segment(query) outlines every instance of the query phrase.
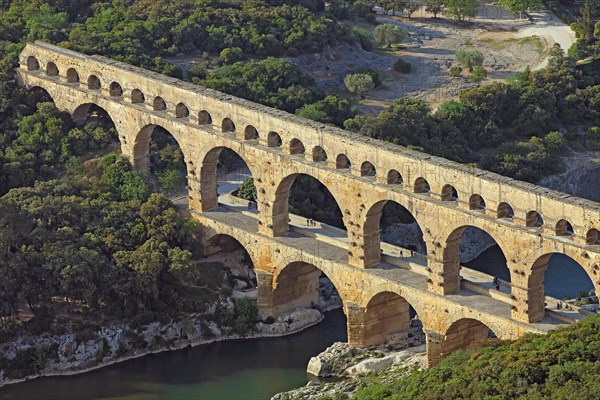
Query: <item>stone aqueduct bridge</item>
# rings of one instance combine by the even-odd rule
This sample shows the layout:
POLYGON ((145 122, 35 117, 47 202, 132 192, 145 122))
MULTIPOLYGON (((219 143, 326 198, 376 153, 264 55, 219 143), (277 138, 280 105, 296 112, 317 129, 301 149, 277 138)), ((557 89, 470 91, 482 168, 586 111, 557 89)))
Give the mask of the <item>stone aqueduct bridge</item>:
POLYGON ((349 341, 362 346, 386 341, 391 335, 407 333, 409 304, 417 311, 426 332, 430 365, 448 353, 488 334, 487 326, 501 338, 514 339, 527 332, 544 332, 560 323, 546 315, 544 300, 544 273, 552 253, 564 253, 578 262, 592 279, 596 292, 600 294, 600 206, 595 203, 341 130, 99 56, 88 56, 36 41, 27 45, 21 54, 18 78, 21 85, 46 89, 58 108, 70 112, 76 121, 85 119, 92 104, 107 111, 118 132, 122 152, 138 168, 147 168, 150 136, 157 125, 172 133, 183 151, 188 172, 189 204, 196 218, 209 227, 209 243, 219 246, 230 235, 243 245, 253 260, 258 278, 259 307, 262 314, 272 315, 315 300, 318 274, 323 270, 332 281, 343 299, 348 322, 349 341), (335 245, 289 232, 288 196, 293 180, 300 174, 308 174, 324 184, 334 196, 342 212, 349 241, 335 245), (463 230, 470 225, 491 234, 505 254, 511 277, 511 296, 503 301, 460 288, 459 246, 463 230), (383 206, 390 200, 408 208, 421 227, 427 247, 427 269, 422 275, 381 261, 379 222, 383 206), (225 210, 217 204, 216 168, 219 154, 224 147, 233 150, 245 160, 255 180, 258 196, 258 218, 225 210))

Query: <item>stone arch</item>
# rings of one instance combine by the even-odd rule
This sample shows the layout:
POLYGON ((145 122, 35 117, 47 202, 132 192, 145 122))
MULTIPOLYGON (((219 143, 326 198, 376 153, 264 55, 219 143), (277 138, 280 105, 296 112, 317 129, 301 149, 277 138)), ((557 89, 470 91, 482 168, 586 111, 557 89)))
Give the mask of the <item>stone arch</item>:
POLYGON ((443 337, 439 356, 439 360, 443 359, 455 351, 460 349, 464 349, 490 338, 496 337, 496 334, 484 323, 471 318, 463 318, 452 323, 443 337))
POLYGON ((391 341, 396 342, 408 339, 408 335, 411 322, 411 306, 407 300, 394 292, 385 291, 375 294, 369 301, 365 308, 361 324, 363 339, 362 347, 385 344, 391 341))
POLYGON ((87 84, 88 89, 93 90, 100 90, 101 86, 101 83, 99 78, 95 75, 91 75, 88 77, 87 84))
MULTIPOLYGON (((218 207, 218 184, 217 169, 221 152, 225 149, 227 149, 234 153, 243 161, 253 177, 256 177, 253 165, 246 160, 239 152, 230 147, 222 146, 218 146, 213 148, 204 155, 200 169, 200 195, 202 211, 209 211, 218 207)), ((260 203, 263 195, 260 191, 257 191, 257 202, 260 203)))
POLYGON ((203 256, 207 257, 218 253, 222 253, 226 257, 230 254, 240 249, 243 249, 250 259, 250 261, 254 266, 258 265, 253 245, 243 238, 239 238, 223 233, 213 233, 212 236, 208 236, 203 239, 203 256))
POLYGON ((35 71, 40 69, 40 65, 39 62, 36 57, 32 56, 29 56, 27 59, 27 70, 30 71, 35 71))
POLYGON ((213 121, 211 115, 205 110, 203 110, 198 113, 198 121, 199 125, 212 125, 213 121))
MULTIPOLYGON (((462 225, 453 229, 446 239, 443 251, 443 271, 445 283, 444 293, 449 294, 456 293, 460 288, 461 273, 465 271, 460 265, 464 265, 471 269, 475 270, 477 275, 483 274, 487 275, 487 279, 484 279, 484 285, 491 289, 493 288, 492 282, 494 277, 498 277, 503 280, 509 282, 516 280, 513 276, 515 272, 510 270, 507 263, 506 255, 511 254, 506 248, 505 243, 479 227, 471 225, 462 225), (475 258, 463 262, 460 258, 466 258, 470 257, 468 252, 461 251, 461 245, 464 239, 471 237, 470 242, 481 243, 487 246, 484 251, 497 244, 501 254, 498 265, 477 262, 475 258)), ((484 276, 476 276, 478 281, 484 278, 484 276)))
POLYGON ((526 226, 529 227, 542 227, 544 223, 542 216, 536 211, 532 210, 533 211, 529 211, 526 215, 526 226))
POLYGON ((600 232, 597 228, 593 228, 589 230, 588 231, 586 235, 586 243, 589 245, 596 245, 600 244, 600 232))
POLYGON ((93 113, 99 109, 107 115, 113 122, 116 128, 115 120, 106 109, 94 103, 83 103, 78 106, 71 115, 74 122, 79 125, 87 122, 89 117, 93 117, 93 113))
POLYGON ((252 125, 247 125, 245 129, 244 130, 244 139, 247 140, 254 140, 259 138, 259 134, 257 129, 252 125))
POLYGON ((370 162, 368 161, 364 161, 361 166, 360 175, 364 177, 375 177, 376 175, 376 169, 374 165, 370 162))
POLYGON ((320 146, 315 146, 312 151, 312 161, 317 162, 322 162, 327 160, 327 154, 325 150, 320 146))
POLYGON ((145 102, 145 96, 143 92, 139 89, 133 89, 131 95, 131 102, 134 104, 141 104, 145 102))
POLYGON ((30 86, 32 87, 28 87, 29 91, 33 93, 36 97, 36 102, 45 101, 52 101, 58 107, 56 100, 60 100, 60 97, 52 94, 44 87, 40 86, 30 86))
POLYGON ((305 153, 305 147, 303 143, 298 139, 294 138, 290 141, 289 146, 289 150, 290 154, 294 155, 298 154, 301 155, 305 153))
POLYGON ((69 68, 66 73, 67 82, 70 83, 78 83, 80 82, 80 78, 78 73, 76 69, 74 68, 69 68))
POLYGON ((148 171, 149 169, 150 141, 155 128, 160 127, 169 133, 175 140, 183 153, 184 159, 186 158, 186 154, 177 137, 172 132, 160 125, 154 124, 147 124, 138 133, 135 138, 135 141, 133 147, 133 159, 132 164, 137 170, 148 171))
POLYGON ((156 111, 163 111, 167 109, 167 106, 165 100, 160 96, 156 96, 153 101, 153 110, 156 111))
POLYGON ((482 196, 478 194, 472 194, 469 200, 469 209, 472 210, 481 210, 481 211, 485 210, 486 205, 484 200, 482 196))
POLYGON ((397 184, 402 185, 403 183, 403 178, 399 171, 395 170, 396 169, 392 169, 388 172, 387 177, 387 184, 397 184))
POLYGON ((46 71, 45 71, 47 76, 56 77, 60 76, 59 75, 59 70, 56 64, 55 63, 50 61, 50 62, 47 63, 46 67, 46 71))
POLYGON ((451 184, 447 184, 442 187, 441 198, 442 201, 457 201, 458 199, 458 193, 454 186, 450 185, 451 184))
POLYGON ((557 223, 555 229, 555 233, 557 236, 570 237, 574 236, 574 231, 573 227, 571 223, 565 219, 560 219, 557 223))
POLYGON ((236 131, 236 127, 233 121, 229 118, 224 118, 222 121, 221 128, 221 132, 224 133, 234 132, 236 131))
POLYGON ((508 219, 512 220, 514 217, 514 212, 513 208, 509 204, 505 202, 501 202, 498 206, 497 211, 497 218, 501 218, 508 219))
POLYGON ((115 97, 120 97, 123 95, 123 91, 122 87, 119 83, 115 81, 110 84, 109 89, 110 96, 115 97))
POLYGON ((347 155, 343 154, 339 154, 336 158, 336 169, 350 169, 352 165, 347 155))
POLYGON ((292 262, 276 273, 273 277, 273 286, 271 314, 275 316, 291 311, 298 308, 311 308, 319 305, 319 281, 322 271, 314 265, 306 262, 292 262))
POLYGON ((282 146, 282 139, 280 135, 276 132, 272 131, 268 133, 267 142, 267 146, 270 147, 276 147, 278 148, 282 146))
MULTIPOLYGON (((329 193, 335 202, 337 209, 342 213, 343 208, 342 208, 338 199, 340 198, 334 187, 330 187, 326 182, 322 182, 319 178, 307 173, 293 173, 283 178, 277 185, 271 211, 272 215, 272 224, 271 228, 274 236, 279 236, 289 231, 289 202, 290 192, 295 181, 301 175, 305 175, 313 179, 322 185, 329 193)), ((342 216, 342 223, 346 223, 343 220, 343 213, 342 216)))
POLYGON ((188 107, 183 103, 181 102, 176 105, 175 114, 176 118, 188 118, 190 114, 188 107))
POLYGON ((414 187, 414 193, 428 194, 430 191, 430 186, 428 182, 425 178, 421 177, 419 177, 415 180, 414 187))

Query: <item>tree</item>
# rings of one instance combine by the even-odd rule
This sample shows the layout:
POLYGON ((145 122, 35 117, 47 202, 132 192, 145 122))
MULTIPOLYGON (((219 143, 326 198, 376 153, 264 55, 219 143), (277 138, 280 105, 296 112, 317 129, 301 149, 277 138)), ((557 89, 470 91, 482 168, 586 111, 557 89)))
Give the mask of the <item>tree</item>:
POLYGON ((243 52, 241 48, 237 47, 230 47, 223 49, 220 53, 219 58, 222 64, 232 64, 239 61, 243 60, 243 52))
POLYGON ((362 99, 366 92, 374 87, 373 79, 370 75, 366 74, 349 74, 344 79, 344 83, 347 88, 350 92, 358 94, 362 99))
POLYGON ((426 5, 426 11, 432 14, 433 14, 433 18, 438 19, 437 15, 442 12, 445 8, 445 0, 427 0, 426 5))
POLYGON ((484 79, 487 77, 487 71, 482 67, 478 65, 477 65, 473 67, 473 71, 471 76, 469 78, 472 82, 479 83, 484 79))
POLYGON ((522 18, 522 13, 526 11, 538 11, 541 5, 541 0, 499 0, 498 3, 501 6, 507 9, 514 14, 519 14, 519 18, 522 18))
POLYGON ((253 178, 249 177, 244 180, 240 185, 237 193, 237 197, 248 200, 256 201, 257 193, 253 178))
POLYGON ((455 56, 458 63, 464 67, 468 68, 472 72, 474 66, 482 66, 484 58, 483 54, 479 51, 475 50, 458 50, 455 56))
POLYGON ((410 19, 413 13, 417 11, 421 8, 423 4, 420 0, 408 0, 406 4, 404 9, 406 12, 409 19, 410 19))
POLYGON ((580 10, 580 15, 577 21, 577 26, 581 35, 581 36, 584 41, 591 41, 594 37, 595 25, 597 14, 597 10, 593 6, 592 0, 583 0, 580 10))
POLYGON ((479 0, 446 0, 446 8, 448 12, 451 16, 459 21, 463 21, 468 18, 469 19, 475 18, 477 10, 479 6, 479 0))
POLYGON ((401 41, 407 36, 407 32, 396 25, 390 24, 381 24, 383 25, 378 25, 375 29, 374 35, 376 43, 381 44, 385 44, 387 48, 390 48, 392 43, 397 43, 401 41))

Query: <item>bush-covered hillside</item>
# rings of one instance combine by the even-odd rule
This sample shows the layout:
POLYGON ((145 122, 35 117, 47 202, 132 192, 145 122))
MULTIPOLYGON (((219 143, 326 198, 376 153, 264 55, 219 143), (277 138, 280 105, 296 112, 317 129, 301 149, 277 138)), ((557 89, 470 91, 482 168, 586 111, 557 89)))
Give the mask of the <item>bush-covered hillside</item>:
POLYGON ((378 384, 378 377, 370 377, 367 385, 350 396, 350 398, 364 400, 395 400, 406 399, 451 400, 464 399, 493 400, 516 399, 540 400, 544 399, 561 400, 589 400, 600 399, 600 314, 570 327, 559 329, 542 336, 532 335, 513 342, 493 342, 485 346, 469 350, 456 352, 435 367, 418 372, 387 385, 378 384))

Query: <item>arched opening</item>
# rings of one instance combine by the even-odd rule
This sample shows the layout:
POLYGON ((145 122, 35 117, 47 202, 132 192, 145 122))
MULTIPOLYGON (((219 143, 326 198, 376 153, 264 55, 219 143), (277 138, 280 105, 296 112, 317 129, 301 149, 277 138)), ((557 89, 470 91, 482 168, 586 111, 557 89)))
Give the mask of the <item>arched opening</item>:
POLYGON ((134 104, 140 104, 145 102, 145 98, 144 94, 141 90, 137 89, 133 89, 131 95, 131 102, 134 104))
POLYGON ((514 213, 513 209, 509 204, 505 202, 501 202, 498 207, 497 212, 497 218, 511 219, 511 221, 514 217, 514 213))
POLYGON ((398 170, 393 169, 388 172, 387 177, 387 183, 390 184, 397 184, 402 185, 403 183, 403 179, 398 170))
POLYGON ((292 262, 285 267, 281 272, 274 277, 273 288, 273 304, 272 315, 277 316, 287 313, 294 310, 301 309, 317 308, 322 311, 328 311, 333 309, 342 307, 342 300, 335 286, 323 272, 313 265, 305 262, 292 262))
POLYGON ((40 65, 36 57, 32 56, 29 56, 27 59, 27 70, 30 71, 40 70, 40 65))
POLYGON ((96 105, 92 103, 86 103, 77 107, 72 116, 73 121, 78 125, 91 124, 97 123, 104 127, 111 128, 116 138, 116 132, 113 120, 112 119, 105 109, 96 105))
POLYGON ((277 236, 289 231, 289 223, 299 228, 311 230, 325 227, 332 236, 343 238, 347 237, 341 210, 335 198, 325 185, 311 176, 304 174, 292 174, 282 180, 278 186, 272 212, 276 218, 273 222, 273 233, 277 236))
POLYGON ((589 245, 595 245, 600 244, 600 232, 598 229, 592 228, 587 232, 586 239, 586 243, 589 245))
POLYGON ((275 132, 269 132, 267 140, 267 143, 268 147, 276 147, 278 148, 282 146, 282 140, 279 134, 275 132))
POLYGON ((447 184, 443 186, 441 196, 441 200, 444 201, 457 201, 458 199, 458 194, 456 190, 452 185, 447 184))
POLYGON ((350 169, 352 164, 351 163, 348 157, 344 154, 339 154, 336 158, 336 169, 350 169))
POLYGON ((222 132, 225 133, 231 132, 235 132, 236 130, 235 124, 233 122, 230 118, 224 118, 222 122, 222 132))
POLYGON ((469 209, 472 210, 485 210, 486 205, 484 200, 481 195, 477 194, 473 194, 470 198, 469 201, 469 209))
POLYGON ((254 140, 259 138, 259 135, 257 130, 254 126, 250 125, 247 125, 244 131, 244 139, 247 140, 254 140))
POLYGON ((47 76, 56 77, 59 75, 59 71, 58 68, 54 62, 48 62, 46 66, 46 74, 47 76))
POLYGON ((305 153, 305 148, 302 142, 298 139, 295 138, 290 141, 289 148, 290 154, 294 155, 298 154, 301 155, 305 153))
POLYGON ((175 115, 176 113, 176 118, 188 118, 190 113, 188 107, 183 103, 178 103, 176 106, 175 115))
POLYGON ((46 89, 39 86, 35 86, 35 87, 30 88, 30 92, 34 95, 35 103, 51 102, 54 103, 54 100, 50 94, 46 89))
POLYGON ((572 226, 571 223, 564 219, 562 219, 558 221, 556 225, 555 232, 557 236, 571 237, 574 235, 574 231, 572 226))
POLYGON ((234 208, 247 209, 256 210, 256 204, 260 197, 260 193, 257 192, 250 168, 243 158, 237 153, 229 148, 221 147, 216 147, 209 151, 205 157, 202 164, 200 173, 201 177, 201 193, 202 211, 208 211, 217 208, 220 202, 234 208))
POLYGON ((151 124, 144 127, 137 136, 134 146, 134 166, 139 169, 149 171, 157 189, 170 195, 184 196, 188 193, 186 187, 187 181, 187 170, 183 154, 177 141, 173 135, 161 126, 151 124))
POLYGON ((166 103, 162 97, 158 96, 154 98, 153 103, 153 110, 158 111, 162 111, 167 109, 167 107, 166 103))
POLYGON ((366 161, 362 163, 360 172, 362 177, 375 177, 376 175, 376 169, 373 164, 367 161, 366 161))
POLYGON ((101 84, 99 78, 95 75, 90 75, 88 79, 87 84, 88 89, 93 90, 98 90, 101 88, 101 84))
POLYGON ((526 216, 526 226, 529 227, 542 227, 544 223, 542 218, 540 214, 536 211, 529 211, 526 216))
POLYGON ((68 84, 69 83, 79 83, 80 81, 79 75, 77 71, 73 68, 68 68, 66 75, 68 84))
POLYGON ((73 139, 70 144, 71 149, 77 149, 80 154, 84 152, 84 149, 91 149, 95 152, 112 143, 118 143, 118 134, 114 122, 106 110, 92 103, 85 103, 76 108, 72 115, 73 122, 80 127, 78 128, 88 134, 81 135, 74 135, 73 139), (80 142, 85 140, 85 144, 80 142))
POLYGON ((496 334, 486 325, 479 321, 468 318, 463 318, 453 323, 444 336, 441 348, 440 360, 448 356, 456 350, 468 348, 474 345, 482 342, 488 339, 497 338, 496 334))
POLYGON ((427 253, 427 248, 423 238, 423 231, 412 213, 405 207, 394 201, 383 200, 374 204, 367 213, 363 228, 363 235, 370 239, 364 243, 365 256, 368 265, 372 266, 382 260, 393 264, 397 258, 413 258, 422 259, 427 253))
POLYGON ((322 162, 327 160, 327 155, 325 150, 320 146, 315 146, 312 151, 312 161, 317 162, 322 162))
POLYGON ((203 110, 199 112, 198 117, 198 121, 199 125, 212 125, 213 121, 211 115, 205 110, 203 110))
POLYGON ((511 293, 511 277, 504 252, 495 239, 486 232, 479 228, 471 226, 463 226, 454 230, 447 238, 443 256, 444 262, 444 275, 458 278, 449 283, 448 293, 455 293, 460 287, 461 277, 464 284, 475 284, 491 290, 496 290, 505 293, 511 293))
POLYGON ((563 310, 575 307, 579 307, 598 312, 598 294, 595 290, 600 286, 595 287, 592 279, 598 279, 599 270, 597 266, 592 267, 589 273, 583 268, 581 263, 569 256, 561 253, 549 253, 539 257, 533 264, 531 274, 528 281, 528 289, 534 293, 528 299, 529 314, 534 322, 544 318, 546 308, 563 310), (544 296, 550 296, 556 300, 550 301, 544 296), (558 300, 562 303, 559 308, 558 300))
POLYGON ((425 337, 422 325, 418 318, 416 312, 404 298, 393 292, 382 292, 377 294, 370 300, 365 309, 364 314, 364 319, 362 322, 363 342, 361 347, 386 344, 402 345, 402 347, 410 347, 425 344, 425 337))
POLYGON ((430 186, 428 182, 425 178, 421 177, 420 177, 415 180, 414 187, 414 193, 428 194, 430 191, 430 186))
POLYGON ((123 94, 123 90, 121 86, 118 82, 112 82, 109 88, 110 96, 115 97, 121 97, 123 94))
MULTIPOLYGON (((214 271, 224 271, 226 275, 223 280, 238 294, 234 297, 251 296, 256 293, 257 283, 256 274, 252 258, 245 247, 234 237, 224 234, 217 234, 204 242, 202 248, 202 257, 200 264, 206 264, 206 267, 214 271)), ((202 269, 202 265, 198 266, 202 269)))

